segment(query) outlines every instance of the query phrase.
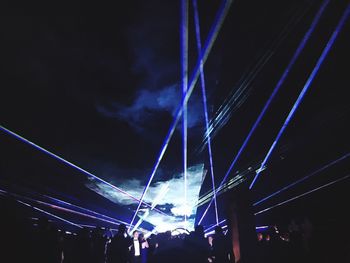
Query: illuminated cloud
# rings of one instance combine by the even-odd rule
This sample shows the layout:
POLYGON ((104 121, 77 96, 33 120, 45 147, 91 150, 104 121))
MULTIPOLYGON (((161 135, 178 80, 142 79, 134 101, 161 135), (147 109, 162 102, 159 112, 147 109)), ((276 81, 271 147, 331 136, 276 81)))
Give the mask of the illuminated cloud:
MULTIPOLYGON (((159 181, 151 184, 147 193, 145 196, 144 201, 151 204, 157 200, 157 208, 164 210, 170 216, 166 216, 154 211, 151 211, 145 220, 155 226, 157 231, 164 229, 168 230, 178 227, 184 227, 183 222, 183 218, 186 213, 189 218, 187 227, 191 229, 193 228, 196 209, 195 205, 198 201, 200 189, 205 175, 204 164, 200 164, 188 168, 187 189, 187 201, 185 206, 184 199, 184 186, 183 173, 175 175, 170 179, 166 181, 159 181)), ((119 192, 107 185, 92 179, 86 184, 86 186, 97 193, 114 202, 120 205, 131 208, 135 210, 137 205, 136 201, 119 192)), ((129 179, 117 186, 136 197, 140 197, 144 188, 139 179, 129 179)))
MULTIPOLYGON (((117 104, 105 105, 97 105, 96 109, 101 114, 106 117, 119 119, 127 122, 138 131, 143 131, 146 125, 145 124, 150 121, 156 121, 159 113, 164 111, 174 117, 181 101, 182 91, 178 85, 174 84, 158 90, 153 90, 143 89, 139 91, 133 103, 129 106, 125 106, 117 104)), ((191 128, 203 123, 203 112, 201 100, 193 94, 188 105, 188 127, 191 128)))

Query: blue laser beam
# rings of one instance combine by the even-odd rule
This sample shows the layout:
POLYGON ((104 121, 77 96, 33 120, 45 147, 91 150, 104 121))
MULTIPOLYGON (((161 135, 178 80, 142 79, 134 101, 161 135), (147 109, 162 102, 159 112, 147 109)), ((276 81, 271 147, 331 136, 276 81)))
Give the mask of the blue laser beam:
POLYGON ((203 51, 201 52, 201 56, 199 60, 198 60, 191 78, 190 84, 187 89, 186 96, 183 97, 175 116, 176 116, 167 134, 151 174, 141 196, 140 201, 136 210, 131 220, 130 225, 134 222, 136 216, 140 208, 143 199, 152 181, 155 174, 164 155, 169 143, 171 138, 180 119, 182 114, 184 105, 187 103, 192 93, 200 73, 200 64, 203 63, 204 64, 215 41, 219 31, 228 12, 233 0, 224 0, 221 5, 217 14, 215 18, 214 23, 209 33, 209 35, 205 43, 203 51))
MULTIPOLYGON (((88 176, 97 180, 109 186, 134 200, 138 202, 141 200, 137 198, 116 186, 115 186, 108 182, 102 179, 82 168, 78 166, 51 152, 40 146, 29 140, 10 130, 0 125, 0 130, 1 130, 28 144, 41 151, 58 160, 66 164, 67 165, 76 169, 88 176)), ((154 210, 164 215, 168 215, 162 211, 156 208, 154 210)), ((143 204, 149 207, 151 207, 151 205, 147 203, 142 201, 143 204)))
MULTIPOLYGON (((188 84, 188 14, 189 4, 188 0, 181 0, 181 32, 180 36, 181 40, 181 53, 182 61, 181 65, 182 81, 182 87, 183 97, 185 97, 187 92, 188 84)), ((184 181, 184 207, 187 207, 187 136, 188 115, 187 108, 187 103, 185 103, 183 109, 183 159, 184 181)), ((185 212, 184 218, 185 226, 187 225, 187 215, 185 212)))
POLYGON ((264 230, 269 228, 269 226, 258 226, 257 225, 256 230, 264 230))
MULTIPOLYGON (((336 28, 332 34, 316 64, 314 68, 306 82, 302 90, 293 106, 285 121, 277 135, 269 150, 261 164, 260 168, 264 167, 272 153, 278 142, 283 133, 287 127, 301 102, 306 93, 311 85, 312 82, 329 52, 341 30, 349 15, 350 9, 350 4, 349 4, 343 14, 336 28)), ((251 190, 254 185, 259 177, 261 171, 259 169, 249 187, 251 190)))
MULTIPOLYGON (((213 163, 211 143, 211 138, 209 130, 209 120, 207 106, 207 101, 205 81, 205 77, 204 72, 203 63, 200 63, 200 80, 202 93, 202 97, 203 103, 206 129, 207 137, 206 135, 207 140, 210 168, 212 184, 214 203, 216 223, 217 225, 219 224, 217 204, 215 186, 215 181, 213 163)), ((202 49, 201 43, 200 28, 199 14, 198 9, 197 0, 193 0, 194 15, 197 46, 198 53, 199 57, 202 49)))
MULTIPOLYGON (((67 205, 70 205, 81 210, 85 210, 95 214, 98 216, 92 216, 94 215, 84 213, 79 211, 54 204, 35 199, 30 197, 17 194, 6 191, 1 190, 1 191, 6 193, 6 194, 15 198, 18 200, 20 199, 32 202, 37 204, 46 206, 54 209, 63 211, 94 219, 109 223, 116 225, 118 225, 121 223, 128 225, 128 223, 124 222, 121 220, 116 219, 103 215, 102 216, 109 219, 105 219, 101 217, 101 214, 95 212, 75 205, 73 205, 58 199, 52 198, 53 200, 58 201, 67 205)), ((49 199, 52 197, 45 196, 43 197, 48 197, 49 199)))
POLYGON ((350 155, 350 153, 347 154, 333 161, 314 171, 310 174, 290 184, 271 194, 254 203, 253 206, 256 206, 269 199, 275 196, 304 181, 321 172, 328 168, 345 159, 349 157, 350 155))
POLYGON ((32 205, 27 203, 20 200, 15 200, 18 202, 29 207, 30 207, 35 210, 50 216, 60 220, 64 222, 79 228, 83 228, 83 227, 75 223, 58 216, 41 209, 32 205))
MULTIPOLYGON (((271 47, 267 48, 267 51, 259 59, 252 69, 243 74, 243 75, 238 82, 238 88, 231 91, 229 97, 223 102, 214 115, 215 115, 209 124, 209 130, 212 140, 229 120, 231 115, 243 104, 248 97, 251 92, 252 87, 250 87, 251 84, 264 67, 275 53, 276 50, 285 39, 292 29, 295 24, 299 22, 302 17, 307 13, 309 8, 305 8, 300 12, 299 10, 297 13, 283 28, 278 37, 272 42, 271 47)), ((201 152, 205 146, 206 138, 204 137, 200 147, 201 152)))
POLYGON ((111 217, 97 212, 80 206, 64 201, 47 195, 42 195, 45 197, 56 202, 73 207, 82 211, 93 214, 99 217, 114 221, 117 223, 122 223, 128 225, 128 223, 118 219, 114 218, 111 217))
MULTIPOLYGON (((329 2, 329 0, 325 0, 318 11, 311 24, 308 30, 301 41, 287 66, 282 75, 278 81, 274 89, 269 98, 265 104, 261 112, 253 125, 243 143, 235 157, 231 163, 227 171, 218 188, 219 188, 224 184, 228 177, 248 143, 253 134, 260 123, 266 112, 271 103, 287 77, 289 72, 301 53, 319 21, 323 13, 329 2)), ((212 199, 204 212, 199 222, 201 222, 207 213, 213 201, 212 199)))
MULTIPOLYGON (((205 237, 206 237, 215 233, 215 229, 211 231, 205 233, 205 237)), ((223 230, 227 228, 228 226, 229 225, 225 225, 221 227, 223 230)), ((225 235, 227 234, 225 233, 224 233, 225 235)))
POLYGON ((220 225, 228 220, 225 219, 219 222, 215 225, 211 226, 204 230, 206 231, 203 232, 206 232, 214 228, 219 225, 220 225))
POLYGON ((308 195, 314 192, 322 189, 329 186, 341 181, 345 180, 349 178, 350 178, 350 175, 347 175, 343 177, 335 180, 323 185, 313 189, 304 193, 291 198, 277 204, 269 207, 258 212, 254 213, 254 215, 257 215, 263 213, 272 209, 280 206, 295 200, 307 195, 308 195))

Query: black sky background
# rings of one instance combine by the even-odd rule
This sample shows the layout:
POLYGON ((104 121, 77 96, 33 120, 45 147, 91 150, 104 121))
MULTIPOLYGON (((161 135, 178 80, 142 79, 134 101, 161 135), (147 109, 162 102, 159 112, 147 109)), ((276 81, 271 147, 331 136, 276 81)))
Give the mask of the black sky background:
MULTIPOLYGON (((154 1, 127 1, 111 12, 102 13, 107 7, 92 8, 87 7, 72 15, 25 15, 25 7, 8 8, 8 13, 1 18, 2 46, 1 52, 2 64, 0 116, 1 125, 11 130, 116 185, 126 179, 135 178, 146 181, 152 169, 172 120, 171 107, 150 106, 163 89, 173 87, 180 92, 180 1, 154 1), (150 102, 143 101, 145 106, 125 118, 117 114, 123 109, 132 109, 143 90, 150 93, 150 102), (132 117, 139 113, 137 122, 132 117)), ((269 61, 251 84, 252 91, 247 99, 213 140, 214 165, 217 184, 224 174, 311 22, 322 1, 240 1, 233 3, 205 66, 209 114, 212 117, 239 80, 273 44, 287 23, 298 17, 269 61)), ((348 21, 322 66, 304 100, 286 131, 254 191, 254 197, 259 198, 349 152, 349 109, 348 95, 349 25, 348 21)), ((122 209, 84 187, 85 176, 6 134, 1 131, 1 184, 8 187, 23 186, 41 193, 49 193, 98 209, 111 210, 128 221, 129 215, 122 209)), ((331 1, 317 28, 231 175, 262 160, 304 84, 343 12, 348 1, 331 1)), ((197 152, 204 132, 204 123, 199 85, 188 103, 197 107, 190 115, 201 120, 189 129, 189 165, 204 163, 207 170, 209 166, 207 151, 197 152)), ((165 180, 182 170, 182 141, 179 127, 174 136, 154 181, 165 180)), ((199 1, 202 40, 206 38, 220 1, 199 1)), ((197 58, 191 7, 190 12, 190 73, 197 58)), ((342 177, 350 166, 344 164, 332 174, 332 178, 342 177)), ((208 175, 201 192, 207 191, 210 184, 208 175)), ((321 175, 319 181, 309 182, 310 187, 326 180, 321 175)))

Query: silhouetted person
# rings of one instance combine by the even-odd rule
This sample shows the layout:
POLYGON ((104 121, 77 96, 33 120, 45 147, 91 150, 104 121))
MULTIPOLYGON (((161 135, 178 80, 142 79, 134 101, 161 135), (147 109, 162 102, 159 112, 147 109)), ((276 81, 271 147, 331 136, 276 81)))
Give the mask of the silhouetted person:
POLYGON ((154 256, 157 252, 158 247, 158 243, 157 238, 155 234, 151 234, 150 238, 148 240, 149 247, 148 250, 148 260, 150 263, 154 262, 154 256))
POLYGON ((110 263, 124 263, 128 261, 128 257, 129 247, 130 243, 129 238, 126 237, 126 228, 125 224, 120 224, 118 228, 118 231, 109 244, 107 250, 107 262, 110 263))
POLYGON ((93 261, 96 263, 105 263, 105 253, 106 237, 103 236, 103 232, 101 228, 96 228, 92 233, 92 241, 93 257, 93 261))
POLYGON ((223 234, 223 230, 220 226, 216 226, 215 228, 215 232, 213 240, 213 254, 215 258, 215 262, 220 263, 235 262, 235 259, 232 247, 232 245, 228 238, 223 234))
POLYGON ((44 263, 49 262, 54 262, 52 263, 60 262, 61 256, 60 249, 58 241, 58 231, 54 227, 46 218, 40 218, 38 224, 38 231, 36 237, 35 246, 36 244, 35 253, 36 261, 44 263))
POLYGON ((83 228, 78 232, 74 243, 73 256, 73 262, 92 262, 92 244, 90 236, 90 232, 88 228, 83 228))
POLYGON ((195 227, 195 231, 191 232, 189 236, 185 239, 185 244, 184 244, 187 251, 187 257, 188 257, 186 262, 191 262, 195 263, 208 262, 208 260, 210 253, 210 249, 209 244, 205 237, 204 236, 204 230, 203 226, 199 225, 195 227))

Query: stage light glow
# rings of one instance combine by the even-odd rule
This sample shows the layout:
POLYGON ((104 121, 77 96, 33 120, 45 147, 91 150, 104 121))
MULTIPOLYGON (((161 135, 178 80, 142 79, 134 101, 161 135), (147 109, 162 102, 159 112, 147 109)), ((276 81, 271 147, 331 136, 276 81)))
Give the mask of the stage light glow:
MULTIPOLYGON (((183 199, 178 197, 183 197, 183 173, 175 174, 167 180, 155 182, 150 185, 148 193, 144 200, 162 210, 163 214, 158 213, 151 209, 149 214, 145 221, 150 225, 150 230, 157 226, 162 225, 158 228, 162 228, 170 226, 170 230, 177 227, 183 227, 185 223, 183 219, 184 215, 183 211, 192 211, 188 217, 187 224, 189 230, 194 229, 194 222, 196 211, 196 205, 198 201, 200 189, 206 172, 203 164, 199 164, 189 167, 188 168, 188 191, 187 208, 184 210, 175 210, 172 208, 183 207, 183 199), (173 214, 173 212, 177 212, 180 214, 173 214)), ((132 210, 136 208, 134 203, 130 202, 130 200, 121 198, 121 194, 115 191, 109 187, 99 182, 90 182, 87 187, 113 202, 124 207, 128 210, 132 210)), ((136 196, 140 195, 144 189, 143 183, 141 180, 131 179, 129 180, 124 180, 120 186, 122 188, 136 196)), ((140 208, 144 211, 145 207, 140 208)))
POLYGON ((133 228, 128 234, 131 236, 132 234, 141 224, 147 217, 149 214, 150 210, 148 209, 146 209, 145 213, 141 216, 140 217, 138 221, 133 228))
POLYGON ((257 225, 256 230, 264 230, 270 227, 268 226, 258 226, 257 225))
POLYGON ((295 200, 310 194, 314 192, 322 189, 329 186, 346 179, 350 178, 350 175, 346 175, 346 176, 330 182, 326 184, 319 187, 313 189, 304 193, 291 198, 277 204, 269 207, 258 212, 254 213, 254 215, 258 215, 262 213, 266 212, 272 209, 280 206, 295 200))
POLYGON ((150 185, 157 170, 166 150, 171 138, 180 119, 182 114, 184 105, 187 103, 192 93, 200 73, 200 67, 201 63, 205 63, 211 49, 215 41, 219 31, 228 12, 233 0, 224 0, 221 5, 217 14, 213 25, 209 33, 209 36, 206 41, 204 47, 203 52, 201 52, 201 56, 197 62, 194 72, 192 75, 191 80, 186 93, 186 96, 183 97, 179 107, 177 111, 176 116, 170 128, 163 144, 161 150, 154 167, 142 194, 137 208, 131 220, 130 224, 132 224, 140 208, 143 199, 150 185))
MULTIPOLYGON (((319 21, 325 9, 329 2, 329 0, 325 0, 321 6, 313 21, 308 30, 305 34, 302 40, 298 46, 293 56, 276 85, 274 89, 269 98, 265 104, 261 112, 253 125, 244 141, 235 157, 231 163, 226 173, 219 186, 220 188, 224 183, 228 177, 248 143, 254 132, 260 123, 266 112, 271 103, 287 77, 290 70, 295 63, 305 46, 315 28, 319 21)), ((213 201, 212 199, 199 221, 200 224, 208 211, 213 201)), ((266 164, 262 164, 259 169, 261 170, 266 164)))
MULTIPOLYGON (((182 215, 187 217, 191 215, 192 213, 192 208, 186 204, 187 205, 184 205, 177 207, 172 208, 171 211, 174 215, 182 215)), ((185 222, 186 224, 186 221, 185 222)))
MULTIPOLYGON (((305 84, 297 99, 292 108, 280 130, 277 135, 269 150, 261 164, 261 167, 265 166, 268 160, 279 140, 294 115, 295 112, 309 88, 311 84, 318 72, 321 66, 329 52, 349 15, 350 9, 350 4, 349 4, 343 14, 336 28, 332 34, 316 64, 305 84)), ((255 176, 248 189, 252 189, 257 179, 259 178, 260 172, 258 172, 255 176)))
MULTIPOLYGON (((219 220, 218 213, 216 195, 215 185, 215 181, 213 163, 211 144, 211 139, 209 131, 209 120, 207 106, 207 100, 205 82, 205 78, 203 64, 201 60, 200 67, 200 80, 202 93, 202 97, 204 110, 205 122, 207 143, 208 147, 209 162, 210 166, 210 172, 211 176, 213 193, 215 213, 216 223, 217 225, 219 220)), ((202 48, 201 44, 200 27, 198 8, 197 4, 197 0, 193 0, 194 15, 195 23, 196 38, 198 55, 200 58, 200 55, 202 48)))
POLYGON ((159 193, 154 201, 153 201, 151 209, 153 210, 156 205, 158 205, 165 196, 169 190, 169 182, 166 182, 162 187, 159 193))
MULTIPOLYGON (((151 210, 153 210, 154 207, 160 203, 165 196, 168 191, 169 191, 169 182, 166 182, 161 188, 160 192, 158 194, 154 200, 152 204, 151 210)), ((148 209, 146 209, 145 213, 140 217, 137 223, 134 227, 132 231, 129 232, 129 235, 136 229, 140 226, 143 221, 146 220, 146 219, 149 214, 150 210, 148 209)), ((185 223, 187 222, 186 220, 185 223)))
POLYGON ((319 169, 316 170, 310 174, 288 185, 275 192, 268 196, 254 203, 253 206, 256 206, 269 199, 296 185, 308 179, 324 170, 337 163, 349 157, 350 155, 350 153, 347 154, 324 166, 319 169))

